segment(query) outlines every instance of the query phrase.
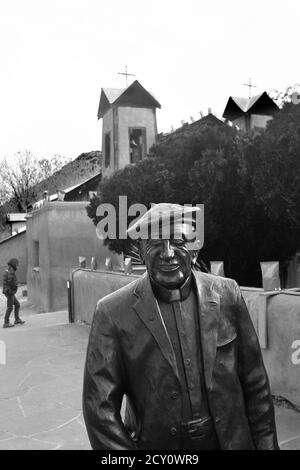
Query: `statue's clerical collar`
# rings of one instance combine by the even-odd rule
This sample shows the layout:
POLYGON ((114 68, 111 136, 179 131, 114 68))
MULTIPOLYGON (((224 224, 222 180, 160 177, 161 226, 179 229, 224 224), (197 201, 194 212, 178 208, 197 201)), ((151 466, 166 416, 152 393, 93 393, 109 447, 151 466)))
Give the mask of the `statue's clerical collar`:
POLYGON ((192 277, 191 274, 180 288, 176 289, 169 289, 156 282, 150 277, 151 286, 154 294, 156 298, 161 300, 167 303, 171 303, 177 301, 181 301, 185 300, 188 296, 191 290, 192 282, 191 284, 192 277))

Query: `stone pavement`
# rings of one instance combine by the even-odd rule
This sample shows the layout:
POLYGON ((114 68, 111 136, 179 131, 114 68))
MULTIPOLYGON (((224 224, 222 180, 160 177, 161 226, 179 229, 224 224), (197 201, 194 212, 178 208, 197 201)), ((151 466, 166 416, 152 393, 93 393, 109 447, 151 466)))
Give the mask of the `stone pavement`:
MULTIPOLYGON (((23 291, 27 291, 27 286, 24 284, 19 284, 18 290, 16 296, 19 301, 21 305, 21 309, 20 314, 22 316, 26 315, 24 316, 30 315, 34 313, 39 313, 39 312, 38 308, 28 302, 27 297, 28 296, 23 296, 23 291)), ((7 299, 6 298, 2 293, 2 284, 0 287, 0 316, 1 322, 6 310, 6 303, 7 299)), ((13 311, 10 318, 11 323, 12 322, 14 321, 14 316, 13 311)))
MULTIPOLYGON (((6 365, 0 365, 0 449, 30 449, 34 450, 53 449, 90 449, 89 443, 82 416, 81 401, 83 370, 89 327, 81 324, 69 324, 67 311, 35 315, 24 298, 22 316, 26 321, 25 325, 7 329, 2 328, 3 313, 2 308, 0 314, 0 340, 6 343, 6 365)), ((276 407, 276 417, 280 444, 282 449, 300 449, 300 413, 283 407, 276 407)))
POLYGON ((68 316, 66 311, 46 314, 21 315, 26 321, 25 325, 19 326, 9 329, 3 329, 1 324, 0 339, 6 343, 6 365, 0 365, 0 449, 89 449, 90 447, 82 416, 81 397, 83 368, 89 328, 83 325, 73 324, 68 324, 68 316))

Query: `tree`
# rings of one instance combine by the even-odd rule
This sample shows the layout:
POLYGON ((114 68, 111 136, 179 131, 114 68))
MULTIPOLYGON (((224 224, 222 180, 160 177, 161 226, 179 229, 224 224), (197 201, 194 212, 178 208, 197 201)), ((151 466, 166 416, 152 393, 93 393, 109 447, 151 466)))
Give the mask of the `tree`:
POLYGON ((299 249, 300 229, 300 106, 287 101, 281 110, 269 124, 265 132, 255 140, 255 151, 245 150, 245 163, 247 167, 247 173, 252 182, 254 189, 254 202, 261 210, 257 221, 260 229, 260 240, 257 239, 257 256, 266 260, 278 260, 284 262, 299 249))
POLYGON ((67 159, 58 155, 53 156, 51 159, 39 159, 32 154, 32 152, 25 150, 16 154, 12 160, 4 159, 0 164, 0 184, 1 190, 0 195, 1 201, 1 205, 11 199, 14 200, 16 207, 19 212, 26 212, 27 208, 35 199, 37 195, 35 186, 40 182, 46 179, 60 168, 67 163, 67 159))
POLYGON ((281 91, 276 90, 276 89, 272 90, 268 93, 271 98, 275 101, 277 105, 281 108, 287 103, 291 102, 291 98, 294 92, 299 92, 299 90, 300 84, 295 84, 287 87, 285 90, 281 91))

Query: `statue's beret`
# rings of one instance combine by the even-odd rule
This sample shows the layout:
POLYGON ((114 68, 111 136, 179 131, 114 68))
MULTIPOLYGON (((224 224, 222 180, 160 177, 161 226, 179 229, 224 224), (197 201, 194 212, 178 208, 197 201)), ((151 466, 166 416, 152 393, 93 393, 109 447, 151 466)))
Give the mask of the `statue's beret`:
POLYGON ((152 207, 136 221, 134 221, 127 231, 128 236, 133 239, 149 239, 147 238, 158 239, 183 238, 187 241, 192 242, 196 241, 196 221, 193 215, 201 209, 196 206, 165 203, 158 204, 152 204, 152 207))

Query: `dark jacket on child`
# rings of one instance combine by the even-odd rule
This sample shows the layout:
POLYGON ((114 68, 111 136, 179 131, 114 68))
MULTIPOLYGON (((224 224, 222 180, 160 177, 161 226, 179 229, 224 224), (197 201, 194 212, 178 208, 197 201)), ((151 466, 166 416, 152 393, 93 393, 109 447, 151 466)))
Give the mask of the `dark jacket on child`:
POLYGON ((8 295, 14 295, 17 291, 18 287, 17 283, 17 279, 15 271, 7 270, 6 270, 3 277, 3 294, 8 295))

